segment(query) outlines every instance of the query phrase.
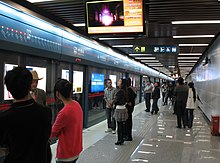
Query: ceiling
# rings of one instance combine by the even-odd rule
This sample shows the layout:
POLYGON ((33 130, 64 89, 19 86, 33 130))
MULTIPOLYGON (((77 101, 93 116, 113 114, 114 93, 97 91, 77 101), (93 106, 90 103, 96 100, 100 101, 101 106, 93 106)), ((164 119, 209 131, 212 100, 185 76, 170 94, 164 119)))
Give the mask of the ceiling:
MULTIPOLYGON (((212 41, 213 37, 187 38, 173 38, 173 36, 202 35, 214 35, 218 34, 220 27, 220 23, 216 24, 172 24, 171 21, 187 21, 210 20, 220 20, 220 3, 216 0, 145 0, 144 3, 146 10, 145 11, 146 34, 135 38, 125 39, 116 35, 112 35, 88 36, 110 47, 117 45, 169 45, 176 44, 174 45, 185 44, 208 44, 212 41), (116 40, 98 40, 103 37, 120 38, 116 40)), ((168 75, 173 75, 178 74, 184 77, 189 74, 190 71, 207 47, 207 45, 203 46, 192 45, 188 46, 180 46, 180 55, 152 55, 144 56, 140 54, 139 56, 132 56, 132 47, 123 47, 113 48, 118 51, 155 69, 168 75), (147 57, 144 61, 137 57, 147 57)), ((57 0, 35 3, 30 3, 26 1, 12 0, 12 1, 20 4, 40 14, 77 31, 87 36, 85 29, 85 27, 76 27, 72 24, 85 23, 85 0, 57 0)))

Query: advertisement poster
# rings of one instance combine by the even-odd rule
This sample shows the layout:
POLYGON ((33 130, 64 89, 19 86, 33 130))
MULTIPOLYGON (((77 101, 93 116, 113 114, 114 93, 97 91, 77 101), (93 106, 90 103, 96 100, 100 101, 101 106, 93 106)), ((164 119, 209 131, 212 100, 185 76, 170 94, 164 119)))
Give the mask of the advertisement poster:
MULTIPOLYGON (((19 65, 9 64, 5 64, 4 69, 4 78, 8 70, 9 71, 13 69, 13 68, 18 66, 19 65)), ((4 100, 11 100, 14 98, 12 96, 8 91, 5 85, 4 86, 4 100)))
POLYGON ((44 78, 38 81, 38 85, 37 88, 42 89, 46 92, 46 68, 41 67, 27 66, 26 67, 27 69, 31 71, 35 70, 37 73, 39 78, 44 78))
POLYGON ((73 94, 80 93, 84 92, 83 91, 83 72, 81 71, 73 71, 73 94))
POLYGON ((65 79, 69 81, 69 70, 62 69, 62 79, 65 79))

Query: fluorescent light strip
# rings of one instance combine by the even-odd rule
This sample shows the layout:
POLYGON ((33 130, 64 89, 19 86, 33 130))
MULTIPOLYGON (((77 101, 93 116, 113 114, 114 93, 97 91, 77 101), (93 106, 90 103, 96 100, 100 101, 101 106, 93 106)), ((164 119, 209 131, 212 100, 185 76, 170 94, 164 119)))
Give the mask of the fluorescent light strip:
POLYGON ((183 55, 188 56, 194 56, 192 55, 197 56, 201 56, 203 54, 201 53, 180 53, 177 55, 181 56, 185 56, 183 55))
POLYGON ((208 46, 208 44, 179 44, 179 46, 208 46))
POLYGON ((192 59, 190 60, 195 59, 199 59, 199 57, 176 57, 179 59, 192 59))
POLYGON ((192 61, 186 60, 188 61, 184 60, 178 60, 179 63, 196 63, 198 61, 192 61))
POLYGON ((205 20, 201 21, 173 21, 170 23, 175 24, 220 24, 220 20, 205 20))
POLYGON ((72 24, 77 27, 81 27, 85 26, 85 23, 79 23, 75 24, 72 24))
POLYGON ((133 47, 133 45, 114 45, 111 47, 133 47))
POLYGON ((135 57, 135 59, 156 59, 156 57, 135 57))
POLYGON ((158 63, 156 62, 160 63, 159 62, 158 60, 141 60, 141 62, 153 62, 158 63))
POLYGON ((152 56, 152 54, 129 54, 129 56, 152 56))
POLYGON ((173 38, 212 38, 216 36, 214 35, 188 35, 184 36, 173 36, 173 38))
POLYGON ((42 2, 51 1, 55 1, 53 0, 26 0, 32 3, 42 2))
POLYGON ((136 39, 133 37, 123 37, 125 38, 121 37, 123 38, 99 38, 99 40, 123 40, 136 39))

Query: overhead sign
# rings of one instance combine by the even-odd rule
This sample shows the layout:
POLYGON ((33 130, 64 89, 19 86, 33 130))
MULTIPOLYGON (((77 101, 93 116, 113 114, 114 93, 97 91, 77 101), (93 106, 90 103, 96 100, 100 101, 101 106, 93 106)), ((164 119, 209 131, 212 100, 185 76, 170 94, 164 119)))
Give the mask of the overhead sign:
POLYGON ((143 54, 141 53, 145 54, 147 53, 154 54, 178 54, 179 52, 179 47, 175 45, 150 45, 146 46, 136 45, 134 46, 133 47, 133 53, 138 53, 143 54))

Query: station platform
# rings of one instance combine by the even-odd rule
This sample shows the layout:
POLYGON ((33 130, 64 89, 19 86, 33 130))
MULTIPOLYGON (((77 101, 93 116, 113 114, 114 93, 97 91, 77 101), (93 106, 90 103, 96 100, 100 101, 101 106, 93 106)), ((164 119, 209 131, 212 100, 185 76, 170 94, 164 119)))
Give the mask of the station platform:
MULTIPOLYGON (((162 162, 163 163, 220 163, 220 137, 212 136, 210 132, 210 127, 201 111, 198 109, 193 112, 195 116, 193 126, 191 129, 180 129, 176 128, 176 115, 173 115, 173 109, 171 105, 165 106, 159 105, 160 110, 157 115, 153 115, 144 111, 145 109, 145 103, 144 102, 135 106, 135 110, 133 114, 133 141, 126 141, 124 145, 118 146, 114 144, 117 140, 117 135, 111 133, 105 134, 106 126, 106 121, 104 121, 83 131, 83 145, 84 149, 77 162, 82 163, 131 163, 135 162, 139 163, 143 162, 156 163, 162 162)), ((56 149, 56 144, 52 145, 53 156, 55 157, 56 149)), ((55 159, 53 158, 52 162, 55 163, 55 159)))

